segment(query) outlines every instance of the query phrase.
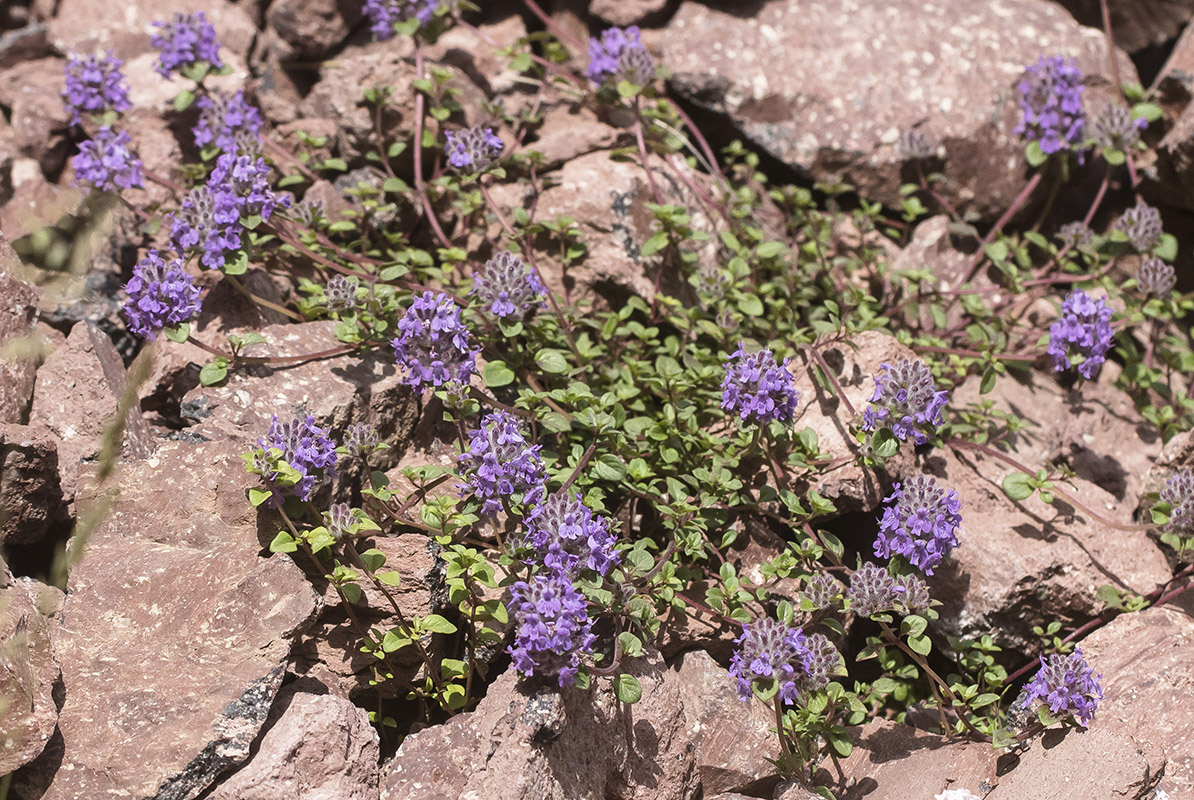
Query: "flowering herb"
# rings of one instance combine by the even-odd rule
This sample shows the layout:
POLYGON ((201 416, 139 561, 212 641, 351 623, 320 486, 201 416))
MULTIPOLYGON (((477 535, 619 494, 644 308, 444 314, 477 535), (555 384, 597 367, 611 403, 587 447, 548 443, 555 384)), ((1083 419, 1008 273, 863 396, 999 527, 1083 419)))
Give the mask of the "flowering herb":
POLYGON ((1194 533, 1194 471, 1183 470, 1170 477, 1160 495, 1162 501, 1169 504, 1168 520, 1164 527, 1168 532, 1182 534, 1194 533))
POLYGON ((808 688, 809 670, 815 660, 802 629, 768 618, 761 618, 743 625, 742 633, 735 641, 737 647, 731 658, 729 674, 736 679, 740 698, 748 701, 756 692, 767 700, 776 695, 783 704, 795 703, 802 689, 808 688))
POLYGON ((837 606, 846 589, 839 581, 827 572, 819 572, 807 580, 801 591, 802 598, 808 601, 815 610, 825 610, 837 606))
POLYGON ((531 550, 533 560, 540 561, 549 569, 574 574, 580 570, 590 570, 604 576, 620 560, 615 548, 617 537, 610 529, 610 522, 606 517, 594 514, 582 501, 579 493, 574 496, 563 493, 555 493, 538 503, 523 521, 527 527, 526 543, 531 550))
POLYGON ((1123 151, 1134 147, 1140 140, 1140 132, 1147 127, 1148 121, 1143 118, 1133 118, 1131 110, 1127 106, 1116 103, 1106 103, 1090 122, 1090 135, 1098 146, 1105 150, 1116 150, 1123 151))
POLYGON ((359 279, 353 276, 336 275, 328 279, 324 292, 328 309, 332 312, 341 313, 354 311, 360 305, 356 295, 359 288, 359 279))
POLYGON ((476 275, 473 291, 481 301, 484 309, 495 317, 516 320, 524 318, 534 309, 543 305, 543 299, 547 292, 536 272, 529 267, 515 254, 508 252, 501 252, 486 262, 482 271, 476 275))
POLYGON ((540 455, 540 446, 529 443, 517 418, 502 409, 484 417, 480 427, 470 432, 469 450, 459 456, 465 483, 461 488, 470 488, 476 496, 483 500, 482 514, 493 514, 502 509, 502 498, 521 497, 524 504, 533 505, 543 497, 545 476, 540 455))
POLYGON ((446 132, 445 153, 451 166, 461 173, 476 174, 486 171, 500 158, 504 148, 504 143, 490 127, 476 127, 446 132))
POLYGON ((1162 298, 1168 297, 1175 287, 1176 283, 1176 274, 1173 266, 1155 256, 1143 256, 1137 278, 1139 286, 1142 293, 1147 296, 1162 298))
POLYGON ((895 554, 903 556, 908 562, 928 575, 932 575, 935 567, 959 544, 957 533, 961 520, 961 502, 955 490, 942 490, 932 476, 918 475, 894 485, 892 494, 885 498, 886 507, 881 518, 879 535, 874 544, 875 555, 886 559, 895 554))
POLYGON ((99 128, 93 138, 80 144, 79 152, 72 160, 72 165, 79 182, 91 184, 97 190, 108 191, 142 186, 141 161, 131 152, 129 136, 124 130, 116 131, 106 126, 99 128))
POLYGON ((190 14, 176 13, 171 21, 153 23, 158 30, 151 38, 151 44, 161 52, 155 66, 159 74, 166 78, 177 72, 185 72, 205 64, 218 70, 224 66, 219 54, 219 44, 215 30, 202 10, 190 14))
POLYGON ((83 114, 104 114, 108 112, 123 112, 131 107, 128 92, 128 87, 120 70, 123 63, 109 52, 104 56, 83 56, 72 53, 68 57, 65 73, 65 83, 62 96, 71 116, 71 124, 80 124, 83 114))
MULTIPOLYGON (((317 481, 334 478, 337 457, 335 445, 327 436, 325 431, 316 425, 314 417, 308 414, 305 418, 297 417, 287 422, 280 422, 275 415, 268 433, 259 442, 259 447, 267 454, 272 448, 280 451, 282 459, 298 474, 299 478, 290 491, 302 500, 309 500, 317 481)), ((268 470, 263 474, 266 484, 271 484, 276 473, 268 470)))
POLYGON ((388 448, 388 444, 381 442, 376 430, 366 423, 355 423, 350 425, 344 435, 343 442, 345 454, 351 457, 362 457, 378 449, 388 448))
POLYGON ((616 28, 605 29, 601 36, 590 38, 589 54, 590 58, 586 73, 592 83, 599 86, 609 80, 616 82, 626 81, 643 87, 653 80, 655 73, 654 59, 642 43, 638 27, 631 26, 624 29, 616 28))
POLYGON ((428 291, 414 297, 410 307, 397 324, 398 334, 391 342, 398 363, 407 369, 407 384, 418 389, 427 385, 438 387, 449 381, 466 383, 474 370, 476 351, 472 348, 471 338, 458 306, 444 293, 435 294, 428 291))
POLYGON ((1113 228, 1123 234, 1138 253, 1147 253, 1161 243, 1164 231, 1160 213, 1156 208, 1148 205, 1138 198, 1135 206, 1124 212, 1114 223, 1113 228))
POLYGON ((370 28, 377 40, 387 40, 395 35, 395 25, 415 19, 422 25, 431 21, 438 4, 438 0, 365 0, 364 11, 370 22, 370 28))
POLYGON ((906 575, 896 578, 881 566, 868 562, 852 573, 848 593, 852 611, 861 616, 868 617, 887 611, 895 610, 905 614, 920 613, 929 608, 931 602, 927 585, 921 577, 914 575, 906 575))
POLYGON ((724 363, 725 373, 722 383, 722 408, 738 415, 744 421, 763 424, 772 421, 789 422, 792 418, 800 396, 794 387, 794 379, 788 368, 789 358, 778 364, 771 350, 767 348, 755 353, 748 353, 740 342, 738 348, 724 363))
POLYGON ((1064 149, 1077 149, 1085 138, 1086 117, 1083 106, 1083 73, 1068 59, 1058 56, 1046 57, 1042 56, 1037 63, 1027 68, 1017 87, 1022 118, 1015 129, 1016 134, 1027 140, 1037 143, 1042 153, 1048 155, 1064 149))
POLYGON ((1040 658, 1041 668, 1025 688, 1024 697, 1020 704, 1026 708, 1036 705, 1046 705, 1054 717, 1076 716, 1080 725, 1084 727, 1092 721, 1099 701, 1103 695, 1099 678, 1086 662, 1079 647, 1069 655, 1056 654, 1040 658))
POLYGON ((243 89, 230 95, 219 92, 213 92, 200 97, 197 102, 200 113, 198 122, 192 131, 196 145, 203 147, 210 145, 222 151, 237 152, 238 134, 246 135, 252 139, 258 138, 262 120, 259 110, 245 101, 243 89))
POLYGON ((152 341, 160 330, 182 324, 194 318, 199 313, 201 289, 194 285, 194 278, 185 272, 181 260, 166 262, 158 256, 158 251, 152 249, 134 268, 132 276, 125 287, 128 299, 122 308, 131 331, 152 341))
POLYGON ((579 670, 581 654, 591 653, 595 640, 585 598, 576 588, 568 576, 555 572, 533 575, 528 581, 518 581, 512 585, 509 606, 514 618, 514 643, 507 648, 516 669, 527 676, 539 675, 556 677, 560 687, 573 685, 579 670))
POLYGON ((1058 229, 1057 236, 1064 247, 1071 249, 1081 248, 1090 246, 1094 240, 1094 233, 1083 221, 1073 221, 1063 225, 1058 229))
POLYGON ((1050 328, 1048 353, 1052 356, 1055 370, 1063 371, 1077 365, 1080 374, 1087 379, 1093 379, 1104 361, 1111 344, 1113 332, 1110 323, 1112 312, 1104 298, 1093 299, 1080 289, 1075 289, 1062 304, 1060 317, 1050 328))
POLYGON ((928 442, 927 434, 943 423, 941 412, 950 396, 947 390, 938 390, 928 367, 920 360, 902 359, 894 364, 882 363, 880 374, 874 377, 876 387, 868 407, 864 412, 863 429, 870 432, 882 427, 888 428, 900 441, 912 438, 917 446, 928 442))

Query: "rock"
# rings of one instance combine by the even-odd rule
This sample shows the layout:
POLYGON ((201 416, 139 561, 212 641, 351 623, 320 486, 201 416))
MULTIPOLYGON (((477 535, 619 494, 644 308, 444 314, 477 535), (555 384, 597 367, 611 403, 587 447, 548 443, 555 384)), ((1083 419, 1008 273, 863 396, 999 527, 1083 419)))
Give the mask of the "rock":
POLYGON ((351 30, 362 18, 361 4, 343 0, 280 0, 270 5, 265 16, 267 26, 275 32, 281 47, 277 55, 284 60, 321 59, 329 54, 346 39, 351 30))
POLYGON ((1027 752, 1017 758, 1013 756, 1001 758, 999 785, 993 797, 1031 797, 1035 800, 1067 800, 1071 798, 1102 800, 1140 799, 1152 797, 1151 791, 1165 763, 1147 760, 1131 734, 1109 731, 1095 723, 1089 730, 1073 729, 1048 731, 1032 743, 1027 752))
POLYGON ((38 23, 31 23, 14 30, 5 31, 0 37, 0 70, 28 61, 50 55, 46 25, 38 23))
MULTIPOLYGON (((826 764, 815 775, 817 785, 829 786, 840 800, 859 800, 864 797, 885 798, 928 798, 949 788, 965 788, 983 797, 996 782, 996 752, 986 743, 947 738, 893 722, 878 720, 853 730, 854 748, 850 756, 840 762, 840 769, 826 764)), ((793 797, 803 797, 798 792, 793 797)))
MULTIPOLYGON (((939 215, 920 222, 913 231, 912 240, 889 261, 891 270, 929 270, 932 274, 932 289, 946 291, 959 289, 965 281, 973 256, 955 248, 951 239, 950 228, 951 222, 949 216, 939 215)), ((962 321, 964 309, 956 297, 945 298, 941 303, 945 310, 947 323, 951 328, 962 321)), ((926 304, 916 303, 907 314, 918 314, 926 327, 934 324, 926 304)), ((983 269, 972 280, 974 287, 985 290, 994 286, 983 269)), ((999 303, 1004 295, 998 290, 984 295, 984 301, 993 304, 999 303)))
MULTIPOLYGON (((1081 27, 1059 7, 1044 0, 1013 0, 999 5, 979 4, 960 9, 948 0, 888 2, 865 0, 851 7, 848 26, 842 24, 842 5, 828 1, 764 0, 753 5, 751 15, 716 9, 694 0, 685 0, 664 29, 662 62, 673 74, 668 84, 679 97, 729 120, 754 146, 816 180, 836 178, 853 185, 862 196, 898 207, 901 163, 896 146, 900 133, 916 127, 945 146, 945 196, 960 210, 972 209, 983 217, 995 217, 1008 207, 1028 179, 1021 142, 1011 133, 1019 114, 1011 90, 1022 70, 1044 53, 1074 56, 1091 83, 1105 82, 1105 39, 1099 32, 1081 27)), ((1129 59, 1120 57, 1122 81, 1137 80, 1129 59)))
POLYGON ((610 25, 622 27, 642 24, 646 22, 656 20, 668 6, 668 0, 592 0, 589 7, 589 12, 610 25))
MULTIPOLYGON (((806 427, 816 433, 819 451, 828 459, 844 459, 856 453, 858 444, 849 433, 850 425, 861 425, 862 415, 874 392, 874 376, 880 372, 880 365, 904 358, 915 358, 915 354, 886 333, 871 331, 853 336, 850 343, 820 345, 820 353, 853 408, 854 414, 834 393, 813 380, 812 370, 794 366, 797 375, 795 385, 800 394, 799 405, 791 429, 798 434, 806 427)), ((811 489, 835 503, 839 515, 856 511, 870 511, 878 507, 884 495, 884 488, 889 482, 885 476, 864 468, 851 460, 838 467, 820 472, 810 479, 806 476, 797 476, 793 490, 802 495, 811 489)), ((900 454, 886 463, 885 470, 893 474, 901 474, 911 469, 913 448, 906 445, 900 448, 900 454)))
POLYGON ((777 758, 779 744, 774 731, 774 715, 768 707, 756 701, 745 702, 740 699, 734 679, 704 651, 697 650, 682 654, 676 666, 681 687, 680 692, 685 699, 683 712, 688 737, 696 749, 696 765, 705 797, 720 792, 742 792, 763 796, 768 795, 778 779, 774 765, 767 760, 777 758))
MULTIPOLYGON (((22 157, 14 158, 11 169, 12 196, 0 211, 0 228, 10 243, 18 243, 22 238, 62 219, 65 215, 73 213, 79 208, 82 196, 79 189, 50 183, 44 176, 36 160, 22 157)), ((0 142, 0 150, 5 146, 0 142)))
POLYGON ((1102 677, 1103 696, 1090 729, 1128 737, 1141 748, 1154 774, 1164 762, 1164 775, 1157 787, 1173 798, 1188 796, 1194 791, 1194 737, 1186 713, 1194 698, 1194 605, 1187 593, 1176 603, 1122 616, 1091 634, 1080 645, 1088 662, 1102 677))
POLYGON ((77 498, 81 518, 110 501, 110 508, 81 555, 73 544, 69 591, 56 648, 67 693, 58 721, 65 750, 45 799, 97 797, 120 790, 134 796, 192 800, 229 768, 246 760, 281 682, 291 643, 313 619, 319 602, 302 572, 284 554, 262 559, 255 510, 245 500, 245 489, 253 484, 233 443, 166 443, 152 458, 126 465, 117 473, 114 498, 106 486, 87 479, 77 498))
POLYGON ((0 575, 0 695, 5 701, 0 707, 0 729, 3 733, 0 750, 0 774, 8 774, 37 757, 44 749, 54 733, 61 699, 60 671, 52 653, 50 616, 58 601, 53 596, 55 590, 24 578, 13 581, 6 575, 0 575))
POLYGON ((543 111, 543 123, 528 140, 527 147, 543 154, 546 169, 556 169, 575 159, 600 150, 608 150, 621 144, 630 145, 632 134, 628 131, 620 130, 607 124, 588 106, 561 103, 547 108, 543 111))
POLYGON ((1187 210, 1194 209, 1194 104, 1189 104, 1157 146, 1158 192, 1162 192, 1167 204, 1187 210))
POLYGON ((24 420, 33 391, 37 368, 37 359, 6 352, 10 348, 21 348, 21 340, 34 335, 37 319, 38 289, 20 280, 20 261, 6 239, 0 233, 0 423, 20 423, 24 420))
POLYGON ((655 653, 624 665, 639 681, 643 690, 642 700, 630 707, 617 702, 607 681, 595 679, 592 691, 559 690, 551 684, 535 689, 508 670, 493 683, 475 710, 407 737, 383 777, 382 800, 439 800, 446 797, 483 797, 490 800, 692 800, 699 790, 693 748, 686 735, 679 681, 655 653))
POLYGON ((519 74, 509 69, 509 58, 500 54, 527 35, 526 25, 521 16, 511 15, 497 23, 481 25, 475 28, 460 26, 451 27, 432 44, 425 47, 426 58, 459 69, 489 97, 509 94, 521 87, 517 81, 519 74))
POLYGON ((1187 26, 1171 50, 1154 83, 1157 90, 1157 97, 1171 112, 1178 113, 1194 98, 1194 30, 1187 26))
MULTIPOLYGON (((1163 45, 1183 31, 1194 12, 1194 3, 1190 0, 1109 0, 1108 4, 1111 18, 1111 24, 1117 46, 1133 54, 1146 49, 1163 45)), ((1059 0, 1059 4, 1068 10, 1082 25, 1101 30, 1103 26, 1100 4, 1100 0, 1059 0)))
POLYGON ((283 797, 299 800, 374 800, 378 797, 379 736, 369 722, 367 712, 336 695, 294 694, 279 720, 265 734, 254 756, 247 764, 208 795, 208 800, 276 800, 283 797))
POLYGON ((54 58, 44 58, 21 63, 0 73, 0 105, 11 109, 10 121, 14 135, 14 143, 21 155, 36 159, 44 175, 54 175, 63 167, 67 153, 66 130, 69 126, 69 117, 60 94, 63 84, 64 61, 54 58))
POLYGON ((57 442, 54 437, 43 431, 23 426, 0 423, 0 547, 5 549, 12 545, 28 545, 40 541, 53 525, 66 523, 69 518, 62 493, 58 469, 57 442))

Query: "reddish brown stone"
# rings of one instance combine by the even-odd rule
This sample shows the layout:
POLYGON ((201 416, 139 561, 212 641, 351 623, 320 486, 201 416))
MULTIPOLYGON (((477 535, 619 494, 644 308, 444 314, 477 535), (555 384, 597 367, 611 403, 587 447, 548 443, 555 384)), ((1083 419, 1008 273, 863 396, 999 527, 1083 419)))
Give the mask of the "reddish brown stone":
POLYGON ((352 29, 362 18, 361 4, 342 0, 280 0, 269 5, 266 15, 266 23, 277 35, 280 45, 278 55, 284 59, 320 59, 329 53, 346 38, 352 29))
POLYGON ((19 279, 20 262, 18 257, 2 234, 0 234, 0 423, 19 423, 24 420, 33 391, 37 365, 37 359, 4 352, 9 348, 17 348, 34 333, 37 317, 38 290, 19 279))
POLYGON ((6 546, 31 544, 40 540, 54 523, 64 523, 68 517, 62 493, 58 469, 57 440, 44 431, 17 425, 0 424, 0 544, 6 546))
POLYGON ((60 703, 60 670, 51 650, 52 625, 49 619, 59 600, 51 595, 61 593, 28 579, 11 580, 0 559, 0 695, 5 701, 0 707, 0 773, 7 774, 37 757, 46 746, 54 732, 60 703))

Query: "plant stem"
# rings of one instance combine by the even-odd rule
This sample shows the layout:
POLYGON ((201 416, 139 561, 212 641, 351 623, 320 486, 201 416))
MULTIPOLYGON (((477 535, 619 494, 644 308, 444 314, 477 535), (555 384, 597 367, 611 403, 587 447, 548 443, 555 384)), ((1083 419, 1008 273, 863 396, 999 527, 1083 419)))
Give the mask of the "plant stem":
MULTIPOLYGON (((415 108, 415 138, 413 152, 413 165, 416 188, 426 217, 440 243, 447 249, 452 248, 452 244, 442 229, 429 198, 422 171, 422 161, 425 97, 422 91, 416 89, 415 108)), ((425 73, 421 40, 415 38, 415 56, 417 80, 422 81, 425 73)))
POLYGON ((1041 182, 1043 174, 1041 170, 1037 170, 1029 181, 982 240, 981 245, 974 257, 961 284, 963 285, 973 280, 986 255, 985 246, 991 242, 1026 202, 1028 198, 1041 182))

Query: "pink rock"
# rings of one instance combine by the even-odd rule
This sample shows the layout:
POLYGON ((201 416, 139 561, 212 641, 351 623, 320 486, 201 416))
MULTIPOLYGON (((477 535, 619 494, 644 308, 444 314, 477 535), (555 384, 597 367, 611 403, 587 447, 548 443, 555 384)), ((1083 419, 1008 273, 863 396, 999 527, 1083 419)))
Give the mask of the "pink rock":
MULTIPOLYGON (((20 262, 18 257, 2 234, 0 234, 0 351, 19 344, 19 340, 33 336, 37 319, 38 290, 18 278, 20 262)), ((36 358, 0 357, 0 423, 19 423, 23 421, 33 392, 37 363, 36 358)))
POLYGON ((55 690, 60 678, 60 671, 52 651, 52 624, 49 618, 58 602, 52 595, 61 593, 26 578, 13 580, 0 560, 0 694, 6 701, 0 709, 0 772, 7 774, 38 757, 54 734, 58 713, 55 690))

